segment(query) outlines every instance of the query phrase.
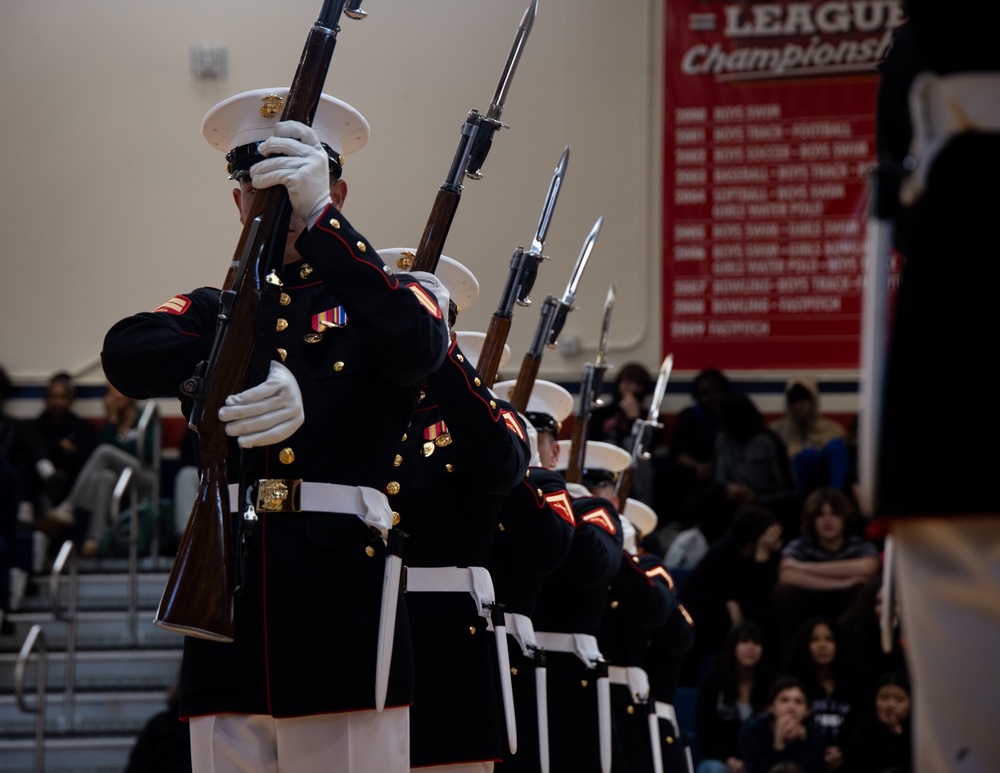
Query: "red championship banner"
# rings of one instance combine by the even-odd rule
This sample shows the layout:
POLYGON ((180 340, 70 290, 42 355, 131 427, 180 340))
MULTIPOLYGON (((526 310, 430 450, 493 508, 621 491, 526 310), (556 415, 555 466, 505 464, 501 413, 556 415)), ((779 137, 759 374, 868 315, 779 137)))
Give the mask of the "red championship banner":
POLYGON ((875 160, 876 65, 890 46, 892 30, 905 19, 898 0, 815 0, 803 2, 757 2, 730 0, 667 0, 665 17, 664 346, 688 369, 857 369, 859 357, 867 176, 875 160))

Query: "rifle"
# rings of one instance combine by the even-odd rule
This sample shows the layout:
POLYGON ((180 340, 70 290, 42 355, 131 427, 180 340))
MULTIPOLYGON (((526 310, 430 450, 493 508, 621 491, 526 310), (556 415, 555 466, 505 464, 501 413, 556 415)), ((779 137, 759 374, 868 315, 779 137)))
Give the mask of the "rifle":
POLYGON ((579 408, 574 418, 570 444, 570 449, 565 476, 566 483, 580 483, 582 478, 582 472, 585 466, 586 440, 586 433, 593 404, 594 364, 589 362, 584 365, 581 376, 580 397, 579 408))
POLYGON ((599 398, 603 385, 603 375, 607 368, 607 353, 610 337, 610 327, 615 297, 615 287, 612 283, 606 299, 598 350, 594 363, 586 363, 582 373, 580 395, 580 408, 574 419, 566 475, 567 482, 580 482, 585 464, 586 447, 590 416, 594 405, 601 405, 599 398))
POLYGON ((526 307, 532 305, 528 296, 534 284, 540 262, 547 258, 543 253, 546 236, 568 163, 569 151, 568 145, 564 150, 552 176, 535 233, 528 251, 519 245, 511 258, 509 274, 497 309, 491 318, 479 356, 478 369, 488 387, 492 387, 495 381, 512 320, 514 303, 526 307))
POLYGON ((524 413, 535 381, 537 377, 545 347, 555 348, 568 312, 572 310, 577 287, 595 244, 603 223, 603 217, 598 217, 583 245, 562 298, 557 299, 549 293, 542 304, 539 322, 528 351, 523 358, 519 373, 509 401, 517 411, 524 413))
POLYGON ((496 91, 486 115, 482 115, 475 109, 471 110, 461 129, 461 137, 447 177, 440 187, 411 264, 398 266, 404 271, 435 271, 459 203, 463 187, 461 181, 466 176, 477 180, 482 178, 481 168, 491 147, 493 134, 505 125, 500 121, 510 84, 523 51, 523 46, 533 25, 538 0, 532 0, 521 20, 496 91))
POLYGON ((648 437, 651 429, 663 429, 663 424, 659 420, 660 409, 672 368, 674 355, 668 354, 661 364, 650 407, 646 419, 636 419, 632 426, 632 436, 631 459, 629 466, 621 473, 617 481, 614 494, 618 497, 620 514, 624 511, 634 475, 640 460, 647 460, 651 458, 651 453, 647 449, 648 437))
MULTIPOLYGON (((182 390, 194 399, 188 425, 198 432, 202 469, 198 493, 153 623, 160 627, 196 637, 225 642, 233 641, 233 595, 235 591, 234 542, 227 478, 229 439, 217 413, 227 397, 266 379, 271 357, 270 347, 262 344, 267 331, 274 329, 280 291, 284 247, 292 208, 284 187, 263 188, 254 199, 223 286, 217 328, 209 358, 200 364, 195 374, 182 385, 182 390)), ((359 7, 362 0, 325 0, 317 20, 310 30, 280 119, 312 124, 337 38, 341 13, 358 20, 366 15, 359 7)), ((244 535, 257 518, 246 487, 248 501, 244 513, 244 535)))

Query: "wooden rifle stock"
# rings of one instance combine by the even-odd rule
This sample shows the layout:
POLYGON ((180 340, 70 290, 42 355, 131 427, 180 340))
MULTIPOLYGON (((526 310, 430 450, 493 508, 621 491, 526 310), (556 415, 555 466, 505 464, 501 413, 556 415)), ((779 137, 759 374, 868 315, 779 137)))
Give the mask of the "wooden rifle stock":
MULTIPOLYGON (((196 399, 189 422, 198 432, 202 469, 198 493, 154 620, 158 626, 201 638, 227 642, 233 640, 234 551, 238 548, 234 538, 228 484, 228 456, 230 441, 218 413, 226 398, 266 379, 271 357, 269 347, 259 340, 273 325, 291 208, 284 187, 262 189, 255 197, 224 284, 218 326, 210 358, 184 388, 196 399)), ((319 20, 311 28, 280 119, 311 123, 318 105, 336 41, 338 22, 346 0, 324 2, 319 20)))
MULTIPOLYGON (((497 380, 500 363, 512 321, 511 317, 501 316, 495 313, 490 320, 479 356, 477 369, 487 387, 492 387, 497 380)), ((534 369, 537 376, 538 369, 534 369)))
POLYGON ((522 415, 526 410, 529 399, 540 368, 541 356, 536 356, 529 352, 524 356, 515 385, 509 399, 510 404, 522 415))
POLYGON ((574 421, 571 436, 570 450, 565 477, 567 483, 580 483, 582 479, 582 472, 585 466, 586 440, 587 429, 589 422, 589 417, 582 417, 578 414, 574 421))
POLYGON ((565 478, 567 482, 580 483, 585 465, 586 448, 589 422, 592 408, 595 373, 595 366, 591 363, 585 363, 581 377, 580 406, 574 420, 571 436, 570 451, 565 478))

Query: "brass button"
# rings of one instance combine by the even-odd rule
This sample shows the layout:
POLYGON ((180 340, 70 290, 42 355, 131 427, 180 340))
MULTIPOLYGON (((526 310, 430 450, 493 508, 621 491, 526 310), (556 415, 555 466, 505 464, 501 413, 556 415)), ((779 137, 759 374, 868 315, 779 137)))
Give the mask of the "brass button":
POLYGON ((671 736, 667 736, 664 740, 668 745, 672 745, 673 744, 675 739, 671 736))
POLYGON ((402 455, 398 454, 396 454, 393 463, 393 465, 397 467, 401 465, 403 459, 402 455))
POLYGON ((405 442, 407 440, 408 436, 405 432, 401 438, 401 442, 405 442))
POLYGON ((506 531, 505 530, 503 523, 498 523, 498 530, 502 532, 506 531))
POLYGON ((282 292, 279 297, 279 304, 282 306, 286 306, 290 304, 291 300, 290 296, 286 293, 282 292))
POLYGON ((526 478, 530 477, 531 471, 530 473, 530 469, 528 469, 527 471, 526 469, 525 476, 526 478))
POLYGON ((356 245, 359 251, 363 253, 366 252, 366 246, 364 242, 359 240, 356 245))
POLYGON ((335 218, 331 218, 329 222, 330 226, 336 230, 336 229, 340 229, 341 225, 339 220, 335 218))
POLYGON ((304 262, 302 266, 301 266, 299 274, 300 278, 305 279, 314 271, 310 264, 304 262))
POLYGON ((477 630, 475 626, 470 626, 469 629, 470 635, 475 635, 477 630))
POLYGON ((617 600, 612 600, 610 604, 611 609, 617 609, 619 606, 619 601, 617 600))
POLYGON ((372 546, 368 546, 365 548, 365 552, 368 557, 372 557, 375 555, 375 551, 373 547, 372 546))
POLYGON ((400 484, 395 481, 390 481, 386 486, 386 490, 388 494, 393 495, 397 494, 400 489, 400 484))
POLYGON ((446 471, 450 473, 454 471, 454 467, 451 463, 447 463, 445 466, 446 471))
POLYGON ((585 678, 584 680, 581 680, 581 687, 585 688, 588 686, 588 682, 585 678))
POLYGON ((276 348, 282 362, 284 363, 287 358, 287 350, 282 348, 276 348))
POLYGON ((634 706, 630 705, 629 704, 626 708, 626 713, 629 715, 634 715, 635 711, 635 710, 634 706))
POLYGON ((542 489, 540 488, 536 490, 537 495, 540 497, 544 497, 544 493, 542 489))
POLYGON ((478 376, 474 378, 474 383, 477 387, 481 386, 481 380, 478 376))
POLYGON ((510 670, 512 676, 517 676, 519 670, 515 667, 511 667, 510 670))
POLYGON ((490 407, 495 410, 497 407, 497 405, 495 401, 491 399, 489 403, 490 407))
POLYGON ((277 332, 282 332, 288 328, 288 321, 282 318, 278 318, 276 325, 277 332))
POLYGON ((341 361, 334 362, 333 369, 335 372, 339 372, 343 370, 345 364, 341 361))
POLYGON ((303 336, 303 340, 307 343, 312 344, 321 342, 323 339, 323 334, 316 332, 311 332, 303 336))
POLYGON ((421 390, 418 397, 418 402, 422 402, 425 399, 426 395, 425 391, 421 390))
POLYGON ((459 361, 457 362, 464 362, 465 360, 463 355, 462 354, 458 354, 455 358, 459 361))
POLYGON ((295 454, 292 448, 287 447, 282 449, 281 449, 278 455, 280 463, 288 465, 295 461, 295 454))
POLYGON ((392 511, 392 520, 393 526, 397 526, 401 519, 399 513, 395 511, 392 511))

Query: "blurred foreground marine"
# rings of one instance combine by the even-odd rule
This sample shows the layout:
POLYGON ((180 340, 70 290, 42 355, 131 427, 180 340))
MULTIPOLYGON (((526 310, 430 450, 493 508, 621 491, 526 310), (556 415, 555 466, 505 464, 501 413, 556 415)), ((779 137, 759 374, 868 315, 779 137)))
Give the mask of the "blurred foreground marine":
MULTIPOLYGON (((376 655, 387 537, 393 518, 382 489, 396 449, 416 405, 421 380, 440 365, 447 347, 447 329, 434 292, 387 266, 340 212, 348 189, 340 177, 344 154, 357 150, 368 140, 368 122, 351 106, 324 95, 312 128, 293 122, 277 123, 266 108, 288 90, 246 92, 219 104, 204 118, 203 135, 226 153, 241 223, 258 188, 285 185, 294 211, 285 252, 280 320, 267 336, 274 350, 270 376, 265 383, 228 399, 220 414, 234 440, 230 450, 230 481, 239 480, 233 464, 245 453, 259 453, 267 478, 258 482, 258 521, 247 549, 243 590, 235 597, 235 632, 232 644, 186 637, 181 676, 181 716, 190 718, 194 771, 408 771, 408 710, 413 688, 412 657, 404 604, 398 603, 385 712, 376 712, 376 655), (299 500, 275 510, 259 497, 280 484, 299 491, 299 500)), ((102 357, 109 380, 129 396, 144 398, 179 395, 179 386, 210 353, 219 311, 219 290, 203 288, 173 297, 157 309, 122 320, 108 332, 102 357)))
POLYGON ((996 291, 1000 284, 1000 246, 995 229, 1000 202, 1000 53, 994 40, 1000 17, 997 4, 965 2, 947 5, 929 0, 907 2, 910 20, 897 30, 881 75, 877 133, 881 170, 897 171, 897 194, 881 179, 881 217, 894 223, 896 246, 906 257, 889 353, 877 483, 877 515, 888 518, 896 549, 902 620, 913 681, 915 762, 917 772, 995 770, 1000 756, 1000 737, 995 728, 995 687, 1000 678, 1000 490, 995 483, 1000 461, 1000 413, 991 402, 981 405, 970 399, 970 386, 988 364, 1000 340, 1000 320, 996 308, 996 291))

